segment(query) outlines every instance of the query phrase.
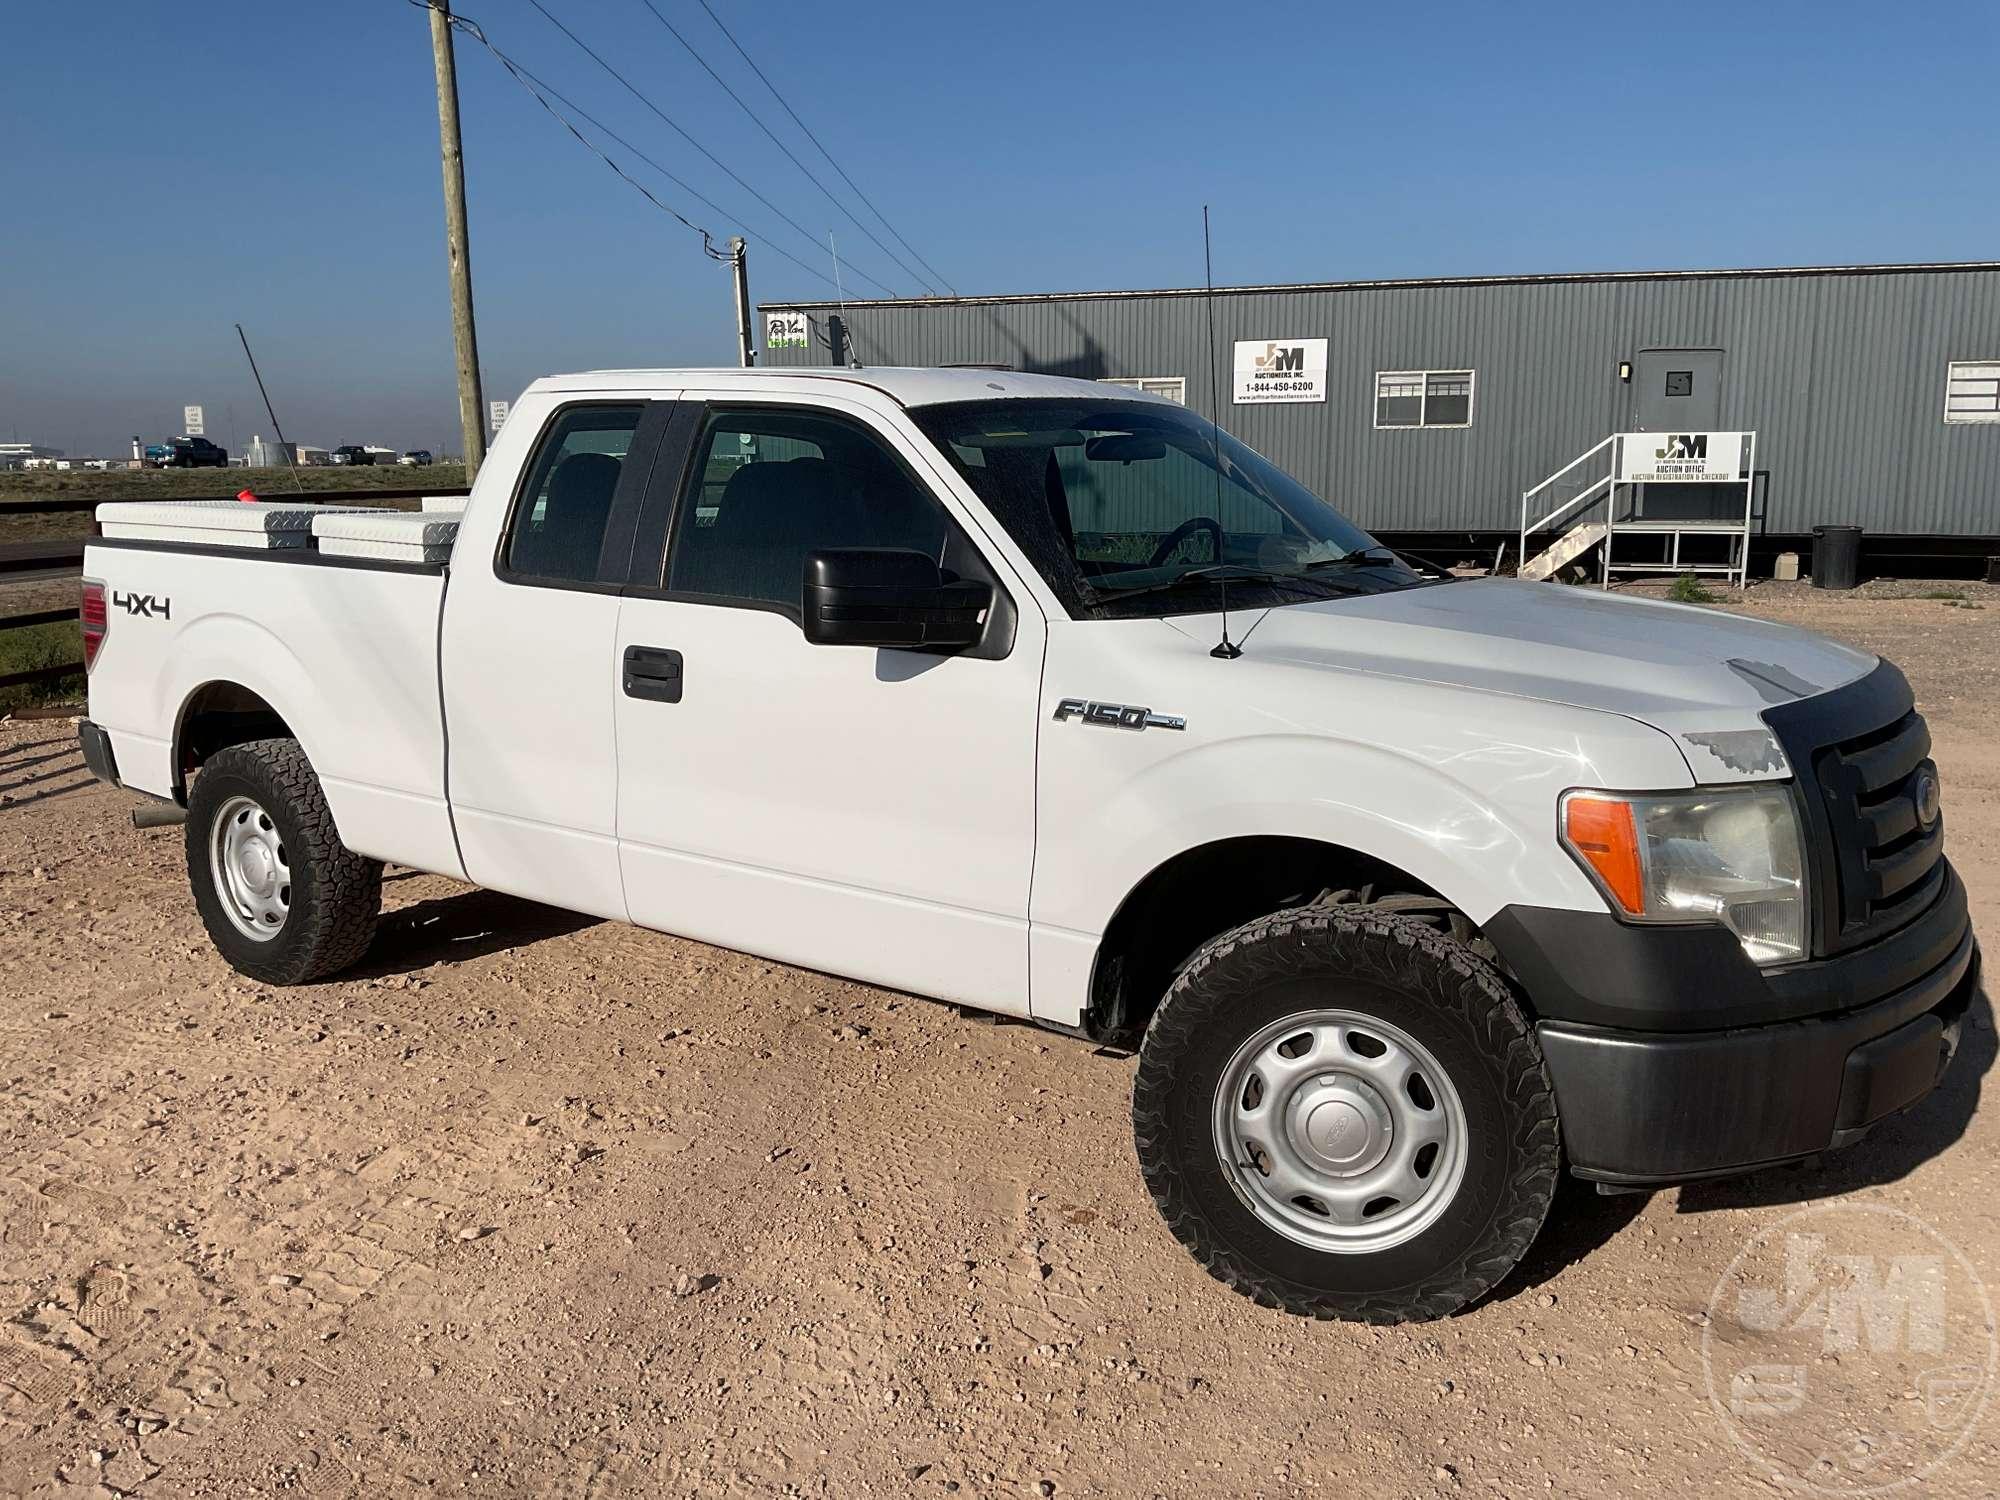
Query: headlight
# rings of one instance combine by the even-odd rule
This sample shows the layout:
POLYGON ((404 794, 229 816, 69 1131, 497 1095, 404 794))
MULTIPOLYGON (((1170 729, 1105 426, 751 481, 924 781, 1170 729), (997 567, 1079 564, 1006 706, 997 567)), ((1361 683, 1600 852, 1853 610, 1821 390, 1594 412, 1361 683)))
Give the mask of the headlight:
POLYGON ((1568 791, 1561 800, 1562 841, 1628 919, 1653 922, 1720 921, 1737 935, 1747 955, 1760 966, 1793 961, 1806 955, 1806 920, 1801 843, 1792 797, 1783 786, 1741 790, 1709 790, 1661 795, 1629 796, 1592 791, 1568 791))

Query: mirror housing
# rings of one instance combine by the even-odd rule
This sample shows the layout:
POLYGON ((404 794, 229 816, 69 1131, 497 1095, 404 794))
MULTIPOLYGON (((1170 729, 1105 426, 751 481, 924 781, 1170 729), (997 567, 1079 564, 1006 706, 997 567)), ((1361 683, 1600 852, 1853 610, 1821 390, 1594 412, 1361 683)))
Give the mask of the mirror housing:
POLYGON ((1103 433, 1087 439, 1084 446, 1086 460, 1093 462, 1117 462, 1152 461, 1164 458, 1166 450, 1165 439, 1158 432, 1103 433))
POLYGON ((836 549, 811 552, 805 564, 802 594, 802 625, 806 639, 812 644, 902 648, 959 648, 978 644, 994 597, 991 584, 947 577, 936 561, 922 551, 896 549, 836 549))

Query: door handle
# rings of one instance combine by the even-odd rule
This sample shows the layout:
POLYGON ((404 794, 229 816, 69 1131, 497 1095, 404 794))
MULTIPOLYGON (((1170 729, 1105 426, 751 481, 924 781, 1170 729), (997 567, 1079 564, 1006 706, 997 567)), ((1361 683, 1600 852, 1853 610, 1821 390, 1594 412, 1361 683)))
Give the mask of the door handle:
POLYGON ((623 655, 623 690, 626 695, 641 699, 671 703, 681 702, 683 679, 683 659, 681 653, 675 650, 634 645, 626 648, 623 655))

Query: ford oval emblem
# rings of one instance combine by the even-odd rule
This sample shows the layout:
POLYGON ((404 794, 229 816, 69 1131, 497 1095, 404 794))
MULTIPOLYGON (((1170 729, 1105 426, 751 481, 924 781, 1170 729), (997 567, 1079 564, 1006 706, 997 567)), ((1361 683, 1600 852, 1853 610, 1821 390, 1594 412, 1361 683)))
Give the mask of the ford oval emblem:
POLYGON ((1941 793, 1939 781, 1935 773, 1927 769, 1918 774, 1912 794, 1917 819, 1921 828, 1928 830, 1937 823, 1941 810, 1941 793))

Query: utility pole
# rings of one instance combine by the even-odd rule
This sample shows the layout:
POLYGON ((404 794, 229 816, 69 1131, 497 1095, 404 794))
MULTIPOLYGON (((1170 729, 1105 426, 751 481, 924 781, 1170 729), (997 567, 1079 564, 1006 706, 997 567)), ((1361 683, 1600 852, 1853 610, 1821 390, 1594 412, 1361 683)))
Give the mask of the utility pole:
POLYGON ((728 244, 733 279, 740 365, 746 369, 755 364, 755 346, 753 341, 750 305, 747 278, 746 245, 742 236, 730 237, 728 244))
POLYGON ((471 484, 485 455, 484 405, 480 379, 469 267, 469 253, 457 87, 449 0, 429 0, 430 28, 436 78, 457 381, 467 483, 471 484))

